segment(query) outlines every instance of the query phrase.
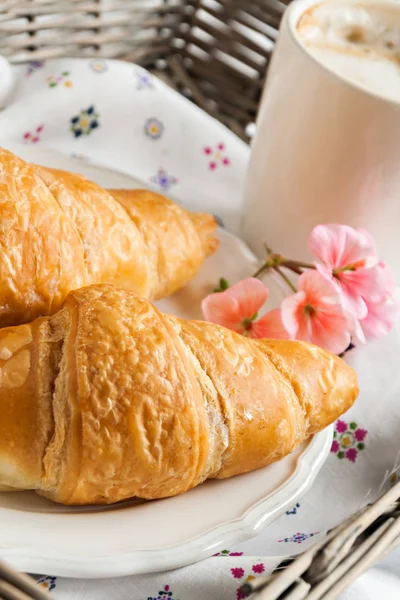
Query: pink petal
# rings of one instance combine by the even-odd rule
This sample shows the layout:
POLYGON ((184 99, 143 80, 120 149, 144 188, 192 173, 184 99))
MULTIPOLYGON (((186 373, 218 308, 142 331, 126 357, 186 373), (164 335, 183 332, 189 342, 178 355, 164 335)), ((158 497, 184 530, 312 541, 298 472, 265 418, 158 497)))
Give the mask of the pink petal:
POLYGON ((211 170, 215 170, 217 166, 217 164, 213 161, 209 163, 209 167, 211 170))
POLYGON ((218 145, 218 149, 222 151, 223 149, 224 151, 225 145, 223 143, 219 143, 218 145))
POLYGON ((254 314, 260 310, 268 298, 269 292, 268 288, 257 278, 250 277, 242 280, 227 289, 225 293, 236 300, 238 307, 238 313, 241 320, 253 317, 254 314))
POLYGON ((282 339, 290 339, 290 336, 283 324, 281 310, 279 309, 275 309, 268 312, 257 321, 252 324, 252 327, 249 333, 250 337, 257 338, 282 339))
POLYGON ((335 353, 340 353, 347 348, 350 342, 350 323, 348 318, 345 314, 332 284, 317 271, 310 270, 300 276, 299 281, 300 292, 285 299, 282 304, 282 318, 284 325, 292 337, 301 340, 311 342, 335 353), (310 313, 304 312, 307 305, 313 306, 314 312, 310 313))
POLYGON ((374 302, 379 302, 383 297, 386 290, 385 271, 377 265, 370 268, 358 268, 354 271, 346 271, 342 272, 337 276, 346 294, 354 297, 361 296, 366 300, 374 302))
POLYGON ((364 320, 360 320, 360 325, 367 340, 377 339, 386 335, 392 330, 396 322, 399 312, 399 304, 394 299, 389 299, 380 303, 367 303, 368 313, 364 320))
POLYGON ((212 150, 211 147, 205 147, 204 149, 204 153, 208 155, 211 154, 212 150))
POLYGON ((375 248, 371 236, 362 230, 356 230, 349 226, 336 224, 329 224, 327 225, 319 225, 314 228, 311 233, 308 242, 309 249, 331 270, 348 266, 375 255, 375 248))
POLYGON ((339 303, 338 297, 332 282, 323 276, 321 274, 318 270, 308 270, 299 277, 298 288, 306 293, 307 299, 307 303, 313 305, 311 306, 316 307, 322 304, 339 303))
POLYGON ((385 285, 385 293, 391 296, 395 296, 395 282, 393 273, 391 269, 388 264, 383 261, 379 261, 378 267, 381 271, 385 285))
POLYGON ((350 343, 351 339, 348 320, 340 308, 326 313, 317 311, 311 318, 312 331, 311 342, 335 354, 340 354, 346 350, 350 343))
POLYGON ((352 342, 356 345, 362 345, 367 343, 367 340, 364 333, 361 323, 362 322, 357 319, 353 318, 352 323, 350 327, 350 331, 352 339, 352 342))
POLYGON ((221 325, 236 331, 240 329, 240 325, 242 318, 239 312, 239 307, 237 301, 226 292, 215 293, 208 295, 202 302, 202 310, 205 320, 221 325))
POLYGON ((283 324, 291 337, 297 337, 298 332, 303 313, 304 307, 306 303, 306 294, 303 290, 285 298, 282 303, 281 314, 283 324))
POLYGON ((369 256, 372 257, 377 257, 376 245, 375 241, 373 237, 368 231, 363 228, 358 228, 356 231, 364 236, 365 241, 370 247, 371 252, 370 252, 369 256))
POLYGON ((350 314, 354 319, 360 319, 365 318, 368 310, 365 302, 361 296, 354 295, 343 288, 341 292, 341 302, 344 310, 350 314))

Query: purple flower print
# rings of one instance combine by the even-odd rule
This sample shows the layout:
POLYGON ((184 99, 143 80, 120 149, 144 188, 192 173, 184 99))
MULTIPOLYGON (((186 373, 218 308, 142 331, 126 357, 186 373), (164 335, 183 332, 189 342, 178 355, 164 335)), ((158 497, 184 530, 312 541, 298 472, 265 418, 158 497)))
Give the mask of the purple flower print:
POLYGON ((318 534, 320 532, 314 532, 309 534, 298 532, 297 533, 290 537, 285 538, 277 541, 280 542, 286 542, 284 543, 293 542, 299 544, 303 543, 306 540, 318 534))
POLYGON ((28 65, 26 73, 26 77, 28 77, 33 74, 33 73, 39 69, 43 68, 44 64, 45 64, 44 61, 33 61, 28 64, 28 65))
POLYGON ((300 507, 301 506, 300 503, 297 502, 290 510, 286 511, 286 515, 296 515, 298 510, 300 507))
POLYGON ((162 167, 160 167, 157 172, 154 176, 150 178, 150 181, 158 186, 162 189, 166 191, 173 185, 177 183, 178 179, 174 176, 170 174, 162 167))
POLYGON ((155 85, 154 87, 153 79, 151 74, 145 71, 138 71, 134 74, 136 74, 137 80, 137 86, 136 86, 138 90, 147 89, 154 89, 155 85))

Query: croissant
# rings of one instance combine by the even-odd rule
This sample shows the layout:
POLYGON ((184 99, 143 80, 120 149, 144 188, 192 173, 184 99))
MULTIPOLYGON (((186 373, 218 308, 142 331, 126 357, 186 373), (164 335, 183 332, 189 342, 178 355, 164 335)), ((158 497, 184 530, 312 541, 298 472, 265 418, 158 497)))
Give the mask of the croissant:
POLYGON ((92 286, 70 293, 59 311, 53 316, 40 318, 33 322, 0 330, 0 486, 2 491, 30 489, 62 504, 93 504, 112 503, 134 496, 149 499, 161 498, 182 493, 210 478, 226 478, 270 464, 291 452, 295 446, 332 422, 351 406, 358 392, 356 373, 339 358, 317 347, 298 341, 253 340, 211 323, 184 320, 162 313, 148 301, 127 290, 107 285, 92 286))
POLYGON ((58 170, 45 168, 27 163, 8 151, 0 148, 0 326, 11 325, 30 321, 39 316, 55 313, 70 291, 93 283, 110 283, 129 288, 150 299, 157 299, 171 294, 190 280, 200 268, 206 256, 217 250, 218 240, 212 235, 217 225, 212 215, 189 213, 163 196, 144 190, 105 190, 82 176, 58 170))

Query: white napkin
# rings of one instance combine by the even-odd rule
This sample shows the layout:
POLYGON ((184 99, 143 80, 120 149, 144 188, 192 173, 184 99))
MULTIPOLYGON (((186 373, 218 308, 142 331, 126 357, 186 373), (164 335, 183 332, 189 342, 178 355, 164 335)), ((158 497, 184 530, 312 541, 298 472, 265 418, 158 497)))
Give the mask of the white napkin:
MULTIPOLYGON (((249 152, 248 147, 220 124, 139 67, 116 61, 65 59, 13 68, 17 83, 8 105, 0 114, 0 142, 6 146, 19 142, 60 151, 129 174, 183 202, 220 215, 228 227, 235 230, 238 226, 245 172, 249 152)), ((300 552, 325 533, 398 479, 400 412, 400 348, 398 331, 394 331, 389 337, 348 353, 348 361, 357 369, 362 393, 354 407, 337 424, 331 453, 314 486, 301 501, 255 538, 219 556, 175 572, 101 581, 63 579, 47 574, 40 582, 60 599, 99 600, 114 598, 132 600, 195 600, 199 599, 221 600, 239 598, 236 591, 246 579, 265 574, 280 561, 276 557, 300 552)), ((370 598, 377 580, 384 590, 383 599, 400 598, 400 587, 396 578, 375 569, 363 577, 342 596, 343 600, 370 598), (390 589, 397 589, 397 596, 390 596, 390 589)))

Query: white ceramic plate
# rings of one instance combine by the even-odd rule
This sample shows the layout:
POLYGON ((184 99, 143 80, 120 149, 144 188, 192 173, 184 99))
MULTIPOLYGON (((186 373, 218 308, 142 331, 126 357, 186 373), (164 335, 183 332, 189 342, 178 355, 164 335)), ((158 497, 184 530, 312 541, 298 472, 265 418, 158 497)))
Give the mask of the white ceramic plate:
MULTIPOLYGON (((257 534, 265 526, 297 502, 300 496, 311 486, 329 451, 332 438, 332 429, 328 428, 300 447, 288 457, 269 467, 224 481, 210 481, 181 496, 157 501, 145 502, 132 500, 108 507, 68 508, 54 504, 30 492, 16 493, 0 493, 0 556, 20 571, 49 572, 55 575, 75 577, 111 577, 172 569, 198 561, 257 534)), ((221 245, 219 251, 207 261, 199 275, 183 290, 158 304, 162 310, 187 318, 200 318, 200 302, 222 276, 232 282, 252 274, 258 266, 258 261, 241 240, 221 229, 219 233, 221 245)), ((143 183, 54 152, 22 146, 10 148, 18 152, 23 158, 51 166, 79 171, 106 187, 139 187, 143 183)), ((270 278, 269 283, 271 289, 270 306, 279 303, 282 291, 275 280, 270 278)))

